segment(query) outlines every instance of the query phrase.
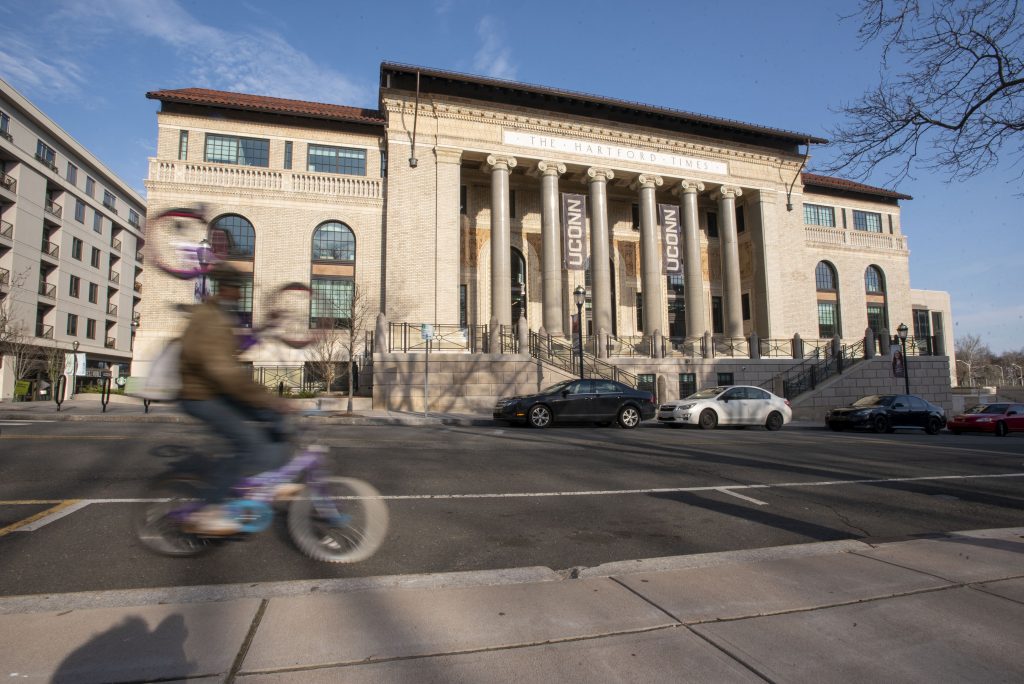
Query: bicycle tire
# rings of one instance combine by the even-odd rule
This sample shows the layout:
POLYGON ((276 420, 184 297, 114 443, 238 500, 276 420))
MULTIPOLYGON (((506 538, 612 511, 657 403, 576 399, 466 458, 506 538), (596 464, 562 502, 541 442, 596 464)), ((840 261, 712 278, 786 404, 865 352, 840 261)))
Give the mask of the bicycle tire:
POLYGON ((335 563, 356 563, 370 558, 382 545, 388 529, 388 508, 378 491, 369 483, 355 478, 328 477, 319 485, 327 495, 308 492, 292 501, 288 514, 288 530, 293 541, 302 552, 314 560, 335 563), (326 507, 329 514, 341 513, 344 521, 328 521, 321 510, 326 507))
POLYGON ((210 539, 183 532, 180 521, 171 518, 171 513, 182 508, 185 502, 201 500, 202 483, 198 480, 183 476, 172 476, 157 480, 148 487, 143 502, 136 504, 132 516, 133 529, 136 538, 148 549, 164 556, 189 557, 198 555, 208 550, 212 544, 210 539))

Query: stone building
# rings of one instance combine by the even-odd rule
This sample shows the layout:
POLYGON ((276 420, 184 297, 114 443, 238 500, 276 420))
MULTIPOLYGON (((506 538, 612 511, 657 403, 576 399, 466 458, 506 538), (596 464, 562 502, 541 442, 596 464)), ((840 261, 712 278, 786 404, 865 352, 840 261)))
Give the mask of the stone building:
MULTIPOLYGON (((689 384, 668 369, 700 364, 699 385, 717 381, 716 365, 738 361, 762 375, 835 352, 835 345, 863 341, 875 351, 885 350, 899 323, 909 325, 912 349, 950 362, 952 321, 947 294, 916 294, 910 287, 907 240, 900 218, 901 193, 805 172, 811 146, 827 142, 811 135, 602 97, 387 62, 381 66, 379 110, 195 89, 155 91, 146 96, 160 101, 158 150, 147 183, 150 216, 193 201, 205 204, 210 224, 189 229, 192 241, 220 232, 232 246, 223 254, 253 276, 244 319, 259 327, 271 292, 287 281, 309 282, 315 294, 310 317, 345 323, 346 304, 354 291, 390 324, 377 332, 373 375, 375 403, 392 406, 417 404, 402 387, 420 377, 412 366, 389 367, 396 351, 415 365, 421 323, 434 325, 433 351, 464 355, 451 361, 468 373, 464 352, 492 355, 476 398, 447 405, 485 405, 511 386, 536 382, 495 370, 503 352, 524 355, 526 365, 558 365, 554 358, 527 357, 527 329, 555 346, 576 334, 574 292, 583 289, 583 344, 594 364, 626 365, 643 378, 646 362, 671 394, 689 384)), ((137 354, 143 366, 182 325, 173 305, 194 300, 194 286, 154 272, 146 276, 160 296, 148 299, 137 354)), ((305 352, 269 345, 249 356, 255 367, 294 368, 306 361, 305 352)), ((436 381, 453 387, 468 384, 457 369, 436 381)), ((153 229, 146 249, 167 249, 164 233, 153 229)), ((755 380, 752 370, 730 376, 737 383, 755 380)))

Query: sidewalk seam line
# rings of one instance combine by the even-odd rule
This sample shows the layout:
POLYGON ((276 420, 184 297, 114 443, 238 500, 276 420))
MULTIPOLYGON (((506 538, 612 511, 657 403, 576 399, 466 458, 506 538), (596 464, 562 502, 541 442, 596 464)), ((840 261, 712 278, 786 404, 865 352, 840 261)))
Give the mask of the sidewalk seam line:
MULTIPOLYGON (((957 586, 967 586, 970 582, 961 582, 916 568, 903 565, 890 560, 879 558, 855 551, 849 553, 871 560, 883 563, 891 566, 910 571, 945 581, 957 586)), ((879 549, 881 545, 872 548, 879 549)))
POLYGON ((684 625, 684 628, 696 637, 709 645, 727 657, 763 680, 771 684, 775 684, 775 681, 760 671, 755 667, 706 636, 695 630, 689 625, 684 625))
POLYGON ((224 684, 233 684, 239 672, 264 615, 269 603, 269 599, 262 599, 252 620, 248 631, 229 671, 224 680, 224 684))
POLYGON ((683 625, 683 621, 664 608, 655 603, 647 597, 641 594, 621 581, 616 577, 613 576, 608 578, 656 609, 668 616, 678 624, 683 625))

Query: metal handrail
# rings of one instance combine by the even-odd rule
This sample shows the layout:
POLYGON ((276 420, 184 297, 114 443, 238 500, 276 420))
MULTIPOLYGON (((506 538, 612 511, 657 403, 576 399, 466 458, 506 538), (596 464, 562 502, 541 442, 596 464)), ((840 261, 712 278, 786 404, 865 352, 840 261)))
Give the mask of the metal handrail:
POLYGON ((44 240, 41 245, 41 251, 45 254, 54 258, 59 258, 59 245, 55 243, 48 241, 44 240))
POLYGON ((749 340, 746 338, 716 337, 712 337, 712 356, 734 358, 738 357, 745 358, 750 358, 749 340))
POLYGON ((56 286, 41 280, 39 284, 39 295, 46 297, 51 299, 56 298, 56 286))
POLYGON ((109 280, 114 283, 119 284, 120 277, 119 273, 111 270, 108 275, 109 280))
POLYGON ((703 337, 687 337, 683 338, 669 339, 664 351, 665 356, 679 355, 702 358, 706 356, 705 342, 703 337))
POLYGON ((10 280, 10 271, 7 269, 0 268, 0 285, 8 285, 10 280))
POLYGON ((809 359, 761 384, 762 388, 774 392, 781 383, 783 398, 792 399, 801 394, 812 389, 829 378, 844 371, 865 357, 864 339, 853 344, 841 345, 838 355, 822 353, 820 358, 809 359))
POLYGON ((16 192, 17 185, 17 181, 13 177, 9 175, 4 173, 0 173, 0 186, 7 190, 11 192, 16 192))
POLYGON ((121 240, 112 237, 111 242, 111 246, 113 250, 119 251, 121 250, 122 244, 121 240))
POLYGON ((108 304, 107 311, 107 315, 112 316, 116 316, 118 311, 118 306, 115 304, 108 304))
MULTIPOLYGON (((531 356, 558 368, 575 374, 579 372, 579 353, 576 347, 558 338, 554 338, 549 335, 542 335, 538 332, 530 331, 529 342, 531 356)), ((637 387, 637 376, 584 351, 583 356, 584 376, 589 377, 596 377, 618 381, 633 387, 637 387)))
POLYGON ((40 324, 41 325, 37 325, 36 332, 36 337, 47 339, 53 339, 53 326, 40 324))
POLYGON ((62 207, 50 200, 46 200, 44 207, 45 211, 52 214, 58 218, 62 217, 62 207))
POLYGON ((480 329, 486 330, 486 326, 470 326, 464 327, 448 324, 433 324, 433 340, 422 340, 421 324, 399 323, 389 323, 388 352, 431 351, 442 351, 446 352, 465 351, 473 352, 480 349, 481 339, 486 344, 486 334, 480 335, 480 329))
POLYGON ((793 342, 793 338, 783 339, 773 339, 763 338, 759 340, 759 354, 761 358, 794 358, 793 342))
POLYGON ((5 221, 0 221, 0 237, 11 239, 13 238, 13 224, 9 222, 5 221))

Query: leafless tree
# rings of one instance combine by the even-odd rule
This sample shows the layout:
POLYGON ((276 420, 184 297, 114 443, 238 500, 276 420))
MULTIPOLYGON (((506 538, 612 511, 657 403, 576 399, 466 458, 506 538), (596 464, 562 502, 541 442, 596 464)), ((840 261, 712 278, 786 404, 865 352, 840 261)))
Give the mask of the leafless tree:
MULTIPOLYGON (((42 357, 43 369, 51 385, 51 390, 55 397, 59 379, 64 373, 66 360, 67 350, 57 346, 46 346, 42 348, 42 357)), ((67 398, 67 389, 64 397, 67 398)))
POLYGON ((324 389, 329 392, 338 374, 338 368, 342 360, 344 345, 341 331, 332 326, 321 324, 312 331, 310 343, 306 348, 308 362, 311 369, 316 376, 324 382, 324 389))
POLYGON ((307 359, 315 372, 324 382, 328 392, 339 375, 339 368, 344 361, 348 363, 348 396, 347 411, 352 412, 357 358, 362 349, 365 332, 373 324, 375 313, 368 299, 360 288, 353 286, 349 297, 337 299, 315 295, 314 307, 319 315, 317 320, 322 322, 313 332, 312 341, 307 348, 307 359))
POLYGON ((876 167, 889 173, 892 184, 910 176, 915 167, 937 169, 950 178, 972 176, 997 164, 1002 153, 1014 155, 1014 164, 1024 160, 1024 11, 1019 0, 861 0, 859 11, 847 18, 860 20, 859 37, 866 45, 878 40, 884 44, 879 85, 840 109, 848 119, 829 133, 842 154, 824 170, 864 180, 876 167))
POLYGON ((976 383, 976 379, 984 364, 991 362, 993 355, 988 346, 983 343, 979 335, 966 335, 955 340, 955 351, 958 364, 957 373, 958 386, 972 386, 976 383))
POLYGON ((375 323, 376 311, 361 288, 354 287, 347 327, 348 331, 347 341, 345 341, 348 360, 348 395, 347 410, 350 414, 353 409, 353 400, 355 380, 357 354, 362 348, 365 343, 365 332, 375 323))
POLYGON ((4 284, 9 291, 0 293, 0 352, 14 363, 14 381, 22 380, 30 374, 38 359, 38 348, 33 344, 31 335, 24 322, 16 313, 15 291, 23 288, 28 275, 28 268, 12 277, 8 276, 4 284))

